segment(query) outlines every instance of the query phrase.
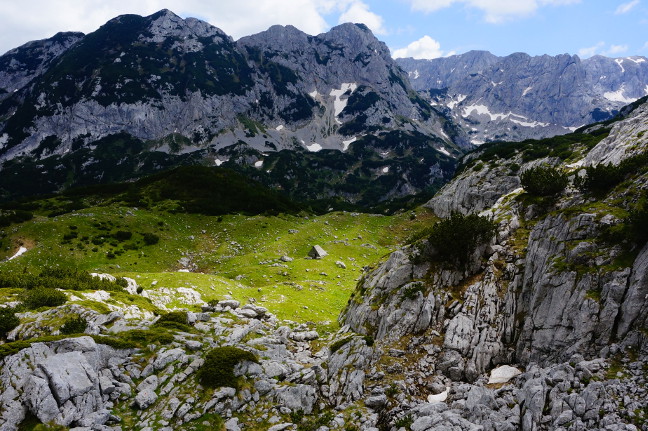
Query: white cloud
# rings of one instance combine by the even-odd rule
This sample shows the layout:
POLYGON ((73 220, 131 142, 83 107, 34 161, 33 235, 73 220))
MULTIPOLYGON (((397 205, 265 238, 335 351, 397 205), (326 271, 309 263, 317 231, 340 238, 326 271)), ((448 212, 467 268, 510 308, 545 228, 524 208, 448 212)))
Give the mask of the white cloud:
POLYGON ((579 49, 578 54, 579 57, 583 58, 587 58, 595 55, 600 54, 606 43, 602 42, 598 42, 596 45, 589 47, 579 49))
POLYGON ((399 58, 407 58, 411 57, 417 59, 431 59, 444 56, 444 53, 441 49, 440 43, 429 36, 425 35, 420 39, 410 43, 407 47, 399 49, 393 51, 392 56, 394 59, 399 58))
POLYGON ((353 23, 362 23, 371 29, 373 33, 383 35, 387 33, 387 32, 384 26, 384 21, 382 17, 370 11, 369 6, 361 1, 357 1, 350 4, 348 8, 340 15, 338 23, 352 22, 353 23))
POLYGON ((607 55, 611 56, 623 53, 628 51, 628 46, 626 45, 611 45, 609 49, 606 51, 606 55, 607 55))
POLYGON ((625 3, 622 4, 618 6, 614 13, 617 15, 628 13, 628 12, 640 3, 640 0, 632 0, 632 1, 625 3))
POLYGON ((584 58, 593 57, 591 56, 597 55, 614 56, 628 51, 628 45, 611 45, 607 46, 605 42, 598 42, 597 44, 590 47, 582 48, 578 52, 579 57, 584 58))
MULTIPOLYGON (((202 0, 85 0, 81 2, 77 0, 21 0, 21 1, 0 1, 0 54, 31 40, 47 38, 60 31, 81 31, 88 34, 110 19, 123 14, 149 15, 165 7, 184 17, 191 16, 204 20, 221 29, 236 39, 265 30, 272 25, 277 24, 286 25, 290 24, 309 34, 318 34, 330 28, 323 15, 332 11, 348 10, 359 1, 348 0, 246 0, 209 2, 202 0)), ((366 17, 371 17, 371 12, 366 8, 366 17)), ((374 26, 379 21, 371 21, 374 26)))
POLYGON ((586 58, 593 56, 600 52, 601 50, 604 46, 604 42, 600 42, 595 45, 590 47, 588 47, 579 49, 578 54, 579 57, 586 58))
POLYGON ((540 6, 559 6, 579 3, 582 0, 408 0, 413 10, 428 12, 433 12, 450 6, 454 4, 461 4, 467 7, 482 10, 485 14, 485 21, 492 23, 497 23, 512 19, 525 17, 534 14, 540 6))

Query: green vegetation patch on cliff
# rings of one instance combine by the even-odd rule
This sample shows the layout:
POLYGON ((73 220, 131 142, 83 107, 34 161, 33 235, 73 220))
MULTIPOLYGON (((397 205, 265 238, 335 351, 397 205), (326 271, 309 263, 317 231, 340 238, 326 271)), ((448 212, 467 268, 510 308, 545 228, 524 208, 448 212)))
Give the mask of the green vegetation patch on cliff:
POLYGON ((479 162, 490 162, 499 159, 510 160, 519 155, 523 163, 547 157, 555 157, 564 161, 578 156, 582 150, 591 149, 609 134, 610 128, 603 127, 593 131, 574 133, 536 140, 530 139, 519 142, 496 142, 484 144, 474 151, 477 155, 460 164, 457 173, 479 162))
POLYGON ((561 193, 566 187, 569 181, 567 176, 561 169, 552 167, 547 165, 542 165, 527 169, 521 174, 520 178, 523 188, 529 193, 538 196, 551 196, 561 193))
POLYGON ((426 258, 461 266, 466 264, 477 246, 490 240, 495 233, 497 225, 491 219, 474 214, 466 215, 454 212, 450 217, 440 221, 431 227, 428 238, 428 243, 436 253, 432 255, 432 250, 419 250, 419 259, 426 258))
POLYGON ((244 361, 254 362, 258 363, 258 359, 250 352, 231 346, 221 346, 213 349, 206 355, 204 365, 197 371, 197 376, 201 384, 204 386, 213 388, 225 386, 237 388, 238 384, 234 371, 235 366, 244 361))

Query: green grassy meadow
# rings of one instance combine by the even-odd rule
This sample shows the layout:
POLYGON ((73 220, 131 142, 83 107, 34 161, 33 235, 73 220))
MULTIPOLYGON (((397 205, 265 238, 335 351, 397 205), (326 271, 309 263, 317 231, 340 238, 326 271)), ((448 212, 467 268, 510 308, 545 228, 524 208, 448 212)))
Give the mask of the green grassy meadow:
MULTIPOLYGON (((254 302, 267 308, 281 319, 333 325, 366 267, 375 265, 417 231, 432 223, 435 219, 428 210, 421 208, 405 213, 388 216, 360 213, 334 212, 322 215, 300 214, 258 215, 253 216, 236 214, 217 216, 169 212, 161 205, 147 209, 125 206, 122 201, 88 207, 56 216, 35 210, 33 220, 3 228, 0 237, 0 271, 37 273, 43 267, 66 267, 133 278, 141 289, 153 297, 163 297, 165 308, 198 309, 197 305, 189 305, 183 296, 188 288, 199 293, 202 300, 233 298, 245 303, 254 302), (307 254, 313 245, 320 245, 329 254, 321 259, 310 259, 307 254), (21 246, 29 250, 22 255, 7 261, 21 246), (147 241, 145 237, 156 237, 158 242, 147 241), (292 260, 283 262, 281 256, 289 256, 292 260)), ((134 295, 120 294, 123 303, 140 303, 147 298, 127 298, 134 295)), ((43 206, 51 206, 56 203, 46 202, 43 206)))

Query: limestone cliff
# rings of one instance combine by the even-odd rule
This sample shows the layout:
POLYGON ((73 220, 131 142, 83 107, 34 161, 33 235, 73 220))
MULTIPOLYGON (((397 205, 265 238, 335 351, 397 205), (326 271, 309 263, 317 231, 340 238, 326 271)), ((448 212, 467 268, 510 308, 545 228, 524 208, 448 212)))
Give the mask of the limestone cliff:
MULTIPOLYGON (((558 429, 569 421, 571 429, 604 429, 607 415, 592 420, 583 409, 579 414, 568 400, 561 408, 560 393, 568 389, 545 384, 543 375, 561 366, 568 374, 590 366, 578 361, 638 361, 638 368, 648 364, 646 330, 648 302, 646 278, 648 249, 641 233, 620 235, 612 232, 641 232, 631 227, 643 208, 648 179, 645 161, 648 141, 644 136, 648 121, 648 105, 642 104, 623 119, 614 123, 593 148, 574 146, 573 152, 557 157, 547 156, 532 160, 524 144, 486 147, 469 156, 463 172, 441 190, 427 205, 443 218, 454 212, 465 213, 477 212, 497 222, 497 232, 490 242, 475 249, 466 266, 443 263, 444 245, 427 254, 425 239, 395 253, 364 277, 339 320, 353 331, 376 338, 384 346, 403 345, 408 352, 422 352, 437 375, 454 382, 472 382, 474 386, 453 386, 456 399, 467 398, 461 415, 467 422, 460 429, 471 429, 469 423, 485 425, 484 416, 476 415, 476 406, 495 415, 497 392, 483 387, 482 376, 500 366, 513 364, 529 371, 513 385, 512 395, 521 408, 509 429, 558 429), (540 164, 551 165, 570 173, 573 184, 556 196, 534 197, 522 188, 518 174, 540 164), (578 179, 596 173, 582 168, 610 162, 625 170, 624 177, 595 192, 581 185, 578 179)), ((431 421, 432 413, 416 413, 420 430, 444 429, 444 421, 431 421)), ((584 384, 585 392, 598 391, 600 398, 602 387, 584 384)), ((508 422, 514 414, 508 410, 501 419, 508 422)), ((586 135, 578 137, 586 143, 586 135)))

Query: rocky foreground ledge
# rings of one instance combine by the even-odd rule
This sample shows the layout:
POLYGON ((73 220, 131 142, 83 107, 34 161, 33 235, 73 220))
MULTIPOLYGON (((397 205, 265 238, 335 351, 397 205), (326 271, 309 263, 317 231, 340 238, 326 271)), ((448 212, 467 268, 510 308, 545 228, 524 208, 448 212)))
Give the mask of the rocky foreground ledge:
MULTIPOLYGON (((279 321, 262 307, 252 305, 241 307, 234 301, 213 311, 187 314, 195 333, 176 332, 171 342, 132 349, 117 349, 101 342, 101 335, 76 337, 47 342, 37 342, 3 359, 0 380, 0 430, 16 430, 23 419, 36 417, 39 422, 62 425, 74 430, 155 430, 200 429, 205 426, 233 431, 243 429, 296 430, 375 430, 379 429, 444 430, 500 430, 573 429, 638 430, 635 424, 645 416, 646 374, 648 367, 645 352, 635 352, 633 360, 616 346, 611 346, 607 357, 587 361, 577 354, 567 362, 546 367, 529 364, 523 372, 504 373, 503 378, 492 384, 486 372, 471 383, 456 381, 444 374, 453 364, 438 360, 439 347, 434 335, 407 338, 404 344, 375 341, 370 337, 341 331, 323 341, 309 325, 279 321), (237 387, 201 387, 197 375, 209 350, 226 344, 254 353, 259 362, 243 361, 236 366, 237 387)), ((118 317, 100 329, 112 337, 130 329, 118 317)), ((141 331, 156 331, 151 321, 136 321, 141 331)))

